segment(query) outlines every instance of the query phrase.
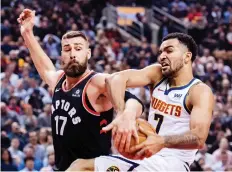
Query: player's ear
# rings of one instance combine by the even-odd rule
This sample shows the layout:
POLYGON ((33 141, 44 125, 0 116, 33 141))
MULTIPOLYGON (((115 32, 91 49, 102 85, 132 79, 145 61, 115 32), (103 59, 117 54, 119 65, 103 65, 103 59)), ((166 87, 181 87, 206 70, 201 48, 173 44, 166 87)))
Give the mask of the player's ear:
POLYGON ((186 52, 185 54, 184 63, 187 64, 190 60, 191 62, 192 54, 191 52, 190 52, 186 52))
POLYGON ((91 58, 91 49, 89 47, 88 50, 87 54, 88 60, 91 58))

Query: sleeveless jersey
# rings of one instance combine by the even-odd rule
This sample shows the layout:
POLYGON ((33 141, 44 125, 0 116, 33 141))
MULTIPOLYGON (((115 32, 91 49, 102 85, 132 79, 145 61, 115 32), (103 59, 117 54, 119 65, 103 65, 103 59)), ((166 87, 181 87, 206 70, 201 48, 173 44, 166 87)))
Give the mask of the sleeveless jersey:
MULTIPOLYGON (((168 79, 164 78, 154 87, 151 96, 151 101, 148 120, 150 124, 151 124, 155 127, 158 134, 162 136, 175 135, 181 134, 190 131, 190 111, 185 104, 185 100, 189 90, 193 85, 201 81, 197 79, 193 78, 187 85, 179 87, 175 87, 171 88, 169 86, 168 79)), ((174 156, 190 164, 194 161, 195 153, 196 155, 197 150, 186 150, 176 149, 164 148, 160 152, 156 153, 163 156, 174 156)))
POLYGON ((55 88, 53 97, 52 106, 52 131, 53 141, 55 152, 55 166, 54 170, 64 171, 70 166, 73 161, 79 158, 88 159, 97 157, 101 155, 107 155, 110 153, 111 143, 111 132, 104 133, 101 129, 112 121, 113 115, 113 109, 102 113, 98 113, 94 110, 89 101, 86 92, 87 85, 90 80, 96 73, 92 71, 85 76, 69 90, 64 90, 63 86, 66 78, 64 74, 58 82, 55 88))

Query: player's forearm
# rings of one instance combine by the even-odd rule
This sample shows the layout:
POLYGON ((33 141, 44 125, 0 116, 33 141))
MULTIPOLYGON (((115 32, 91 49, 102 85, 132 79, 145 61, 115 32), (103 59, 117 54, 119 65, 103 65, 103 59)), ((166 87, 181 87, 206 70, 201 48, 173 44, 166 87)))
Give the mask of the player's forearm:
POLYGON ((39 44, 34 35, 32 31, 30 32, 28 32, 22 35, 24 39, 26 45, 29 50, 31 58, 42 79, 47 83, 46 80, 46 72, 49 71, 55 71, 55 68, 49 57, 47 56, 39 44))
POLYGON ((202 141, 198 135, 191 132, 190 132, 180 135, 164 136, 164 147, 169 148, 186 149, 199 149, 203 147, 204 143, 204 141, 202 141))
POLYGON ((130 112, 125 114, 131 115, 130 116, 130 117, 135 119, 136 118, 140 117, 142 113, 143 109, 143 108, 142 104, 135 99, 134 99, 130 98, 132 99, 127 100, 125 105, 125 109, 124 111, 130 112))
POLYGON ((126 80, 120 76, 116 74, 117 75, 113 75, 107 78, 106 79, 106 88, 114 108, 116 112, 123 112, 125 108, 125 101, 124 101, 126 85, 126 80))

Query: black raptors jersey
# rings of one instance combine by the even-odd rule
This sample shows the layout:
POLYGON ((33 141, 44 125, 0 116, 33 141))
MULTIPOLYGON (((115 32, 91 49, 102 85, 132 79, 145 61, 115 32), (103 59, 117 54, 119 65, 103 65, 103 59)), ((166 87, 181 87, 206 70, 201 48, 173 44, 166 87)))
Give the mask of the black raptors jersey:
POLYGON ((52 104, 52 131, 53 141, 55 152, 55 160, 56 170, 63 171, 67 169, 71 164, 75 160, 79 158, 87 159, 96 157, 102 155, 106 155, 110 153, 111 143, 111 132, 104 133, 101 129, 112 121, 113 115, 113 109, 106 112, 101 113, 97 113, 92 107, 88 99, 86 92, 86 86, 91 77, 92 77, 97 73, 91 72, 83 77, 72 89, 68 90, 64 90, 63 87, 66 78, 64 74, 55 87, 52 104))

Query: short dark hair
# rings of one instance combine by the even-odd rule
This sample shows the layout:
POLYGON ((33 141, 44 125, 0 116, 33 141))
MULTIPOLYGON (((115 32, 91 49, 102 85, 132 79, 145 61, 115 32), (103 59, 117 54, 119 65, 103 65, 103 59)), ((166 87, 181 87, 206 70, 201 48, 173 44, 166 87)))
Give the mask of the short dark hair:
POLYGON ((24 162, 26 165, 26 162, 32 160, 30 161, 34 161, 34 158, 32 157, 25 157, 24 162))
POLYGON ((179 41, 180 42, 185 45, 187 46, 188 50, 192 53, 192 57, 191 59, 192 63, 196 58, 198 49, 197 46, 197 45, 193 38, 189 35, 184 33, 180 33, 176 32, 177 33, 171 33, 167 35, 167 36, 162 39, 162 42, 170 39, 178 39, 179 41))
POLYGON ((63 39, 68 39, 76 37, 81 37, 88 42, 88 38, 87 37, 83 32, 79 31, 69 31, 63 35, 62 38, 63 39))

